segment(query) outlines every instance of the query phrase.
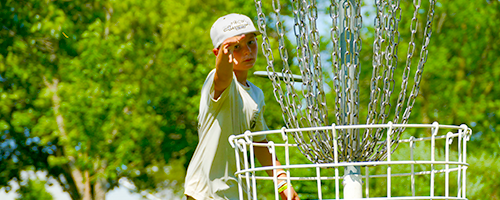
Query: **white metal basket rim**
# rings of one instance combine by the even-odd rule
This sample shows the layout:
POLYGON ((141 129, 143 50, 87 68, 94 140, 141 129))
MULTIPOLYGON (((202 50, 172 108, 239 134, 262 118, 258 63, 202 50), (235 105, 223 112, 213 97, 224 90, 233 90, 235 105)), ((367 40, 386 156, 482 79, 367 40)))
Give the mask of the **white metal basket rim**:
MULTIPOLYGON (((463 124, 459 126, 455 125, 441 125, 435 121, 433 124, 392 124, 392 122, 388 122, 387 124, 356 125, 337 125, 333 124, 330 126, 314 127, 298 128, 294 128, 288 129, 284 127, 279 130, 274 130, 258 131, 254 132, 246 131, 245 133, 237 135, 232 135, 229 137, 229 141, 232 147, 235 147, 234 141, 236 141, 239 139, 245 139, 246 143, 251 143, 250 138, 256 136, 268 135, 273 134, 282 134, 282 138, 286 141, 288 140, 287 133, 300 132, 314 131, 337 130, 357 129, 376 128, 427 128, 448 129, 461 130, 465 132, 469 131, 469 134, 465 134, 453 133, 449 132, 445 135, 430 137, 416 138, 412 137, 408 139, 398 140, 400 142, 422 141, 435 139, 441 139, 454 137, 458 137, 463 135, 466 140, 469 140, 470 133, 470 129, 467 125, 463 124)), ((380 143, 385 141, 377 141, 380 143)))
MULTIPOLYGON (((411 173, 391 173, 390 177, 403 177, 415 175, 419 176, 420 175, 438 174, 454 172, 458 172, 467 168, 469 166, 464 166, 462 167, 457 167, 448 169, 434 170, 430 171, 430 170, 423 171, 411 173)), ((318 177, 306 176, 302 177, 298 176, 293 176, 282 178, 284 177, 276 177, 277 180, 288 180, 288 178, 293 181, 310 181, 319 179, 320 180, 334 180, 337 178, 333 175, 334 176, 322 176, 318 177)), ((253 173, 262 170, 243 170, 234 174, 237 175, 242 175, 242 179, 246 179, 246 173, 253 173)), ((257 180, 267 180, 271 181, 274 180, 274 177, 254 175, 253 174, 251 179, 255 178, 257 180)), ((368 174, 367 176, 366 174, 361 176, 364 178, 384 178, 388 176, 387 174, 380 174, 372 175, 368 174)), ((339 176, 338 179, 344 179, 344 176, 339 176)))

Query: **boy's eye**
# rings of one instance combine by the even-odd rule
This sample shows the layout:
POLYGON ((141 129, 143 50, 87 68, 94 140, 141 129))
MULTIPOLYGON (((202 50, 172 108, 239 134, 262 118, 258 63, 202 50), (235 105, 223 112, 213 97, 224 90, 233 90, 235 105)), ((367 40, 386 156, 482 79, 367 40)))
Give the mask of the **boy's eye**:
POLYGON ((251 45, 252 45, 256 43, 255 40, 252 40, 247 43, 251 45))
POLYGON ((240 46, 241 45, 236 45, 235 44, 234 49, 238 49, 240 46))

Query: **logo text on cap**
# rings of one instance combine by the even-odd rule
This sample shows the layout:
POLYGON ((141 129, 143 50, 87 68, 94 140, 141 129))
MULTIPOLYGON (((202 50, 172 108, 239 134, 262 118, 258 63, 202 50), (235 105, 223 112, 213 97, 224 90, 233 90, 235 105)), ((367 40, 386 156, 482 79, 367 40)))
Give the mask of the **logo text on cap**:
POLYGON ((232 22, 222 30, 225 32, 226 32, 234 30, 238 30, 246 28, 248 26, 249 26, 248 22, 247 22, 244 20, 236 20, 232 22))

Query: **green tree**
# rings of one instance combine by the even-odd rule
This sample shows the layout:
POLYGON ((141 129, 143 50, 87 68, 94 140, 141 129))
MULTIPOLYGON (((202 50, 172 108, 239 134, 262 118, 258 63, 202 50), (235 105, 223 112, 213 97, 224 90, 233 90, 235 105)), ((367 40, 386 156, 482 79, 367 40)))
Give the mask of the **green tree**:
POLYGON ((141 1, 137 0, 115 1, 34 1, 1 1, 2 28, 0 32, 0 96, 1 178, 0 185, 9 188, 8 182, 13 179, 19 179, 21 171, 26 169, 47 170, 49 175, 57 179, 73 199, 104 199, 106 192, 117 186, 119 177, 126 177, 133 181, 140 190, 160 190, 166 187, 174 187, 181 191, 185 167, 196 146, 196 120, 200 89, 207 74, 213 67, 212 47, 207 31, 218 16, 231 12, 253 13, 253 2, 201 1, 141 1))
POLYGON ((37 179, 29 179, 25 185, 20 187, 16 192, 20 195, 15 199, 18 200, 52 200, 53 198, 51 194, 45 190, 46 181, 44 181, 37 179))
POLYGON ((492 164, 499 161, 500 139, 497 135, 500 127, 500 102, 498 98, 500 94, 500 88, 494 85, 500 80, 500 38, 498 33, 500 29, 500 23, 497 19, 500 15, 500 1, 438 1, 432 44, 429 49, 429 56, 424 74, 423 83, 421 90, 422 95, 419 99, 418 114, 412 117, 418 122, 429 123, 437 120, 442 124, 467 124, 474 131, 468 146, 468 162, 470 166, 468 170, 468 189, 467 193, 469 199, 500 199, 500 193, 490 188, 499 188, 500 169, 492 164))

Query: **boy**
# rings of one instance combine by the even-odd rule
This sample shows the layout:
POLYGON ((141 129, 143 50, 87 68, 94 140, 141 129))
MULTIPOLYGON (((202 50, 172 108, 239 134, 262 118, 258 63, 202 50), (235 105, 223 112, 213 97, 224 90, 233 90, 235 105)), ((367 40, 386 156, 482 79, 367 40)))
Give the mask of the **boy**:
MULTIPOLYGON (((247 81, 247 71, 254 66, 257 56, 258 48, 256 36, 260 34, 255 28, 251 19, 244 15, 236 14, 230 14, 219 18, 212 26, 210 34, 214 47, 213 52, 216 57, 216 68, 209 73, 202 88, 198 121, 199 143, 188 167, 185 182, 185 194, 188 199, 204 200, 209 199, 238 199, 238 184, 234 174, 236 170, 236 164, 234 152, 228 141, 229 135, 240 134, 247 130, 255 131, 268 130, 263 117, 263 110, 265 105, 263 92, 258 87, 247 81)), ((273 161, 267 148, 255 148, 255 154, 260 163, 264 166, 271 166, 273 161)), ((292 187, 286 188, 288 184, 280 184, 285 190, 279 194, 285 200, 289 195, 292 200, 299 200, 298 196, 292 187)), ((252 138, 257 142, 267 142, 266 136, 252 138)), ((287 177, 280 168, 276 174, 280 177, 287 177)), ((273 176, 272 169, 267 174, 273 176)), ((279 161, 275 160, 276 165, 280 165, 279 161)))

